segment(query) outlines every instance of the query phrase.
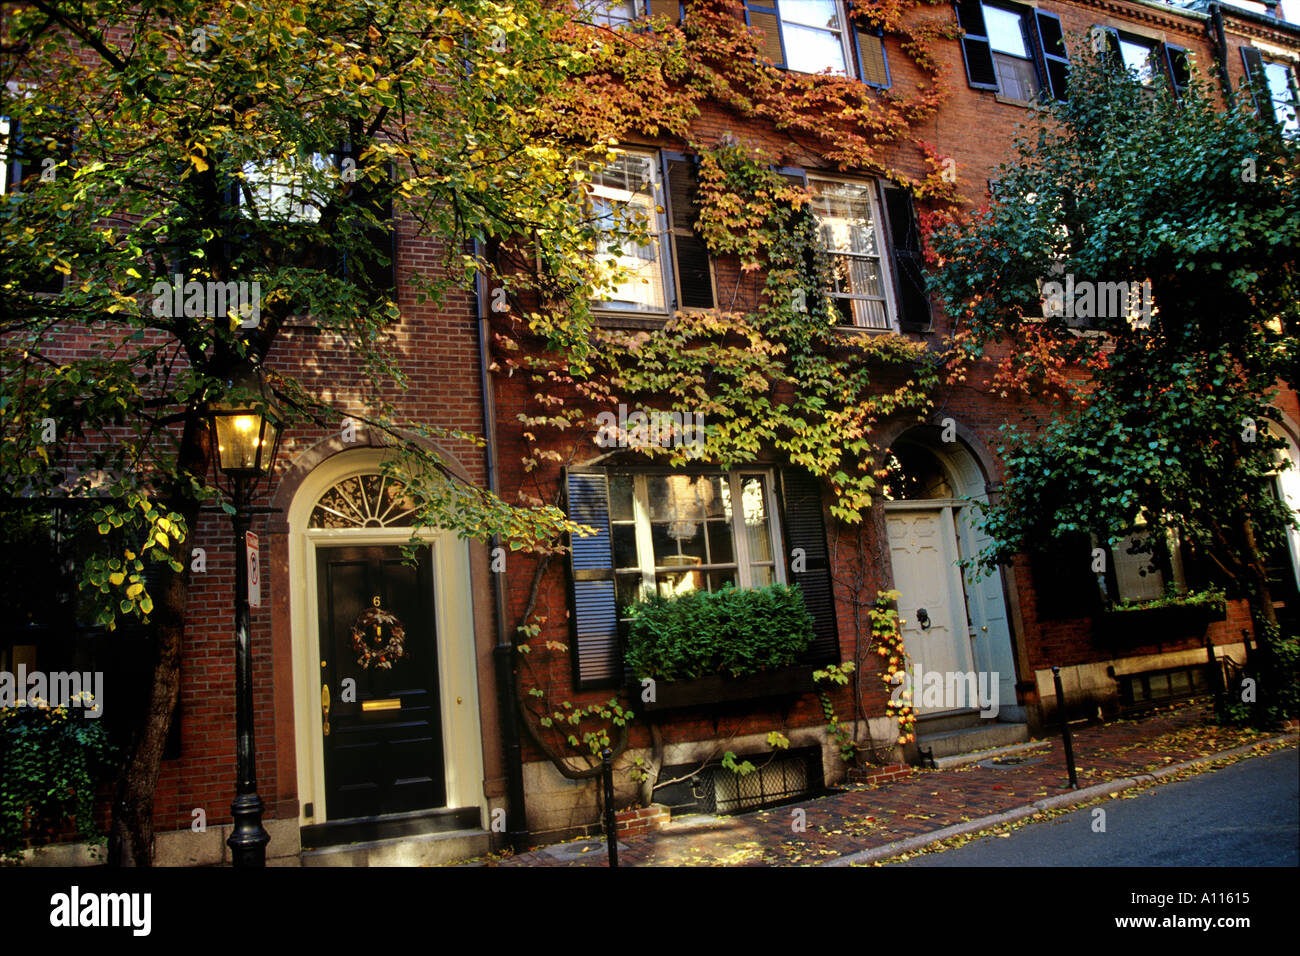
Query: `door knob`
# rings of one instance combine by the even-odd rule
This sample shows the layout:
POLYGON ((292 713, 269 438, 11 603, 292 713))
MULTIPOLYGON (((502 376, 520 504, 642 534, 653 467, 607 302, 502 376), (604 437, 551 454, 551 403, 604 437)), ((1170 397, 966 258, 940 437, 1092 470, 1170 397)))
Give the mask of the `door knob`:
POLYGON ((321 689, 321 703, 323 718, 323 736, 329 736, 330 732, 329 716, 330 706, 330 695, 327 683, 323 683, 321 689))
POLYGON ((919 608, 916 613, 917 620, 922 630, 928 630, 932 623, 926 609, 924 608, 919 608))

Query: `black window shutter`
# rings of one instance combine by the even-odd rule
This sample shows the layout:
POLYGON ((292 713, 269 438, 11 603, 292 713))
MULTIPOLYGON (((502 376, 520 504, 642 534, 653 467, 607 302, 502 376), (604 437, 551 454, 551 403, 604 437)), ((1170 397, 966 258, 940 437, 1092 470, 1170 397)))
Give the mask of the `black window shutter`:
POLYGON ((882 28, 854 20, 852 36, 859 81, 875 88, 885 89, 890 87, 891 81, 882 28))
POLYGON ((763 2, 756 0, 745 0, 746 24, 763 32, 764 38, 764 54, 774 65, 784 68, 786 61, 780 27, 780 20, 775 1, 763 2))
POLYGON ((665 152, 664 156, 667 185, 669 225, 674 256, 674 264, 678 287, 678 308, 713 308, 715 301, 710 259, 707 247, 694 228, 699 213, 697 192, 699 184, 695 159, 681 154, 665 152))
POLYGON ((566 513, 571 520, 598 530, 595 536, 570 535, 569 544, 570 589, 576 689, 616 686, 622 675, 609 516, 607 475, 602 471, 584 472, 565 470, 566 513))
POLYGON ((1190 85, 1191 79, 1191 69, 1188 51, 1184 48, 1168 44, 1164 44, 1165 61, 1169 74, 1173 91, 1177 99, 1182 99, 1190 85))
POLYGON ((894 280, 897 297, 900 327, 903 332, 925 332, 930 326, 932 317, 929 297, 926 293, 920 230, 910 192, 895 185, 882 183, 881 190, 893 257, 894 280))
POLYGON ((1058 16, 1041 10, 1035 10, 1035 16, 1039 48, 1043 58, 1043 68, 1047 87, 1053 97, 1058 100, 1065 100, 1067 93, 1067 81, 1069 64, 1067 51, 1064 44, 1062 27, 1058 16))
POLYGON ((817 666, 839 662, 841 658, 820 486, 819 481, 803 469, 785 468, 781 473, 787 576, 788 581, 799 586, 806 605, 814 621, 815 640, 803 657, 802 663, 817 666), (792 555, 800 548, 803 571, 795 571, 792 555))
MULTIPOLYGON (((353 201, 370 206, 378 224, 366 228, 363 233, 364 239, 353 250, 344 242, 337 246, 335 272, 369 293, 376 295, 393 295, 396 288, 396 231, 393 221, 393 208, 391 196, 378 197, 367 195, 367 186, 359 176, 353 184, 353 201)), ((346 145, 333 155, 335 166, 341 168, 347 160, 353 158, 353 147, 346 145)))
POLYGON ((956 0, 955 7, 959 24, 963 31, 962 46, 969 85, 975 89, 998 90, 998 84, 990 45, 980 0, 956 0))
POLYGON ((1276 122, 1271 95, 1260 51, 1252 47, 1242 46, 1241 51, 1246 70, 1246 74, 1259 115, 1271 122, 1276 122))

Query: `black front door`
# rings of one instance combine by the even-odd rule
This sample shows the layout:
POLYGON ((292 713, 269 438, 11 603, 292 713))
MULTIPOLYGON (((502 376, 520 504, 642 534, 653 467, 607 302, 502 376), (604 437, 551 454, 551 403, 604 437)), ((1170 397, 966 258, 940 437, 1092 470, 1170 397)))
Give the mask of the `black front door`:
POLYGON ((327 820, 374 816, 444 806, 446 802, 437 672, 436 640, 430 548, 421 548, 418 566, 405 565, 400 547, 321 547, 317 554, 321 631, 321 703, 323 718, 327 820))

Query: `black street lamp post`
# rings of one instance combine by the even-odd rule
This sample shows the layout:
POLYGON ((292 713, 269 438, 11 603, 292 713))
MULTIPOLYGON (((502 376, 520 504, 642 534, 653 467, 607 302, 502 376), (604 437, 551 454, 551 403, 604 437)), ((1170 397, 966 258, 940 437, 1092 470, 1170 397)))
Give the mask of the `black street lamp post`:
POLYGON ((251 502, 256 483, 271 472, 280 436, 280 423, 260 371, 247 365, 235 373, 229 381, 226 397, 207 406, 216 445, 217 472, 224 476, 233 507, 232 521, 235 534, 235 592, 237 776, 236 795, 232 803, 233 830, 227 841, 235 867, 263 867, 269 836, 262 823, 264 804, 257 791, 253 709, 252 663, 246 539, 251 523, 251 502))

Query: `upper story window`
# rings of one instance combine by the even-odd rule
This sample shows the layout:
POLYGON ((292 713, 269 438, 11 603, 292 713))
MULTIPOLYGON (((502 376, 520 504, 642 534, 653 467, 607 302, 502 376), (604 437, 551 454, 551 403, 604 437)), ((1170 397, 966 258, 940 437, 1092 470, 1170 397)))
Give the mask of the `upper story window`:
POLYGON ((280 159, 246 163, 243 167, 243 186, 239 191, 238 201, 242 215, 254 215, 262 220, 282 222, 319 222, 322 208, 329 198, 310 188, 308 169, 319 174, 332 167, 331 158, 315 152, 310 156, 292 162, 280 159))
POLYGON ((691 158, 677 153, 630 149, 615 151, 615 159, 591 172, 588 199, 593 219, 602 225, 604 234, 596 254, 611 282, 597 309, 663 316, 677 309, 712 308, 714 304, 713 274, 707 249, 694 228, 697 212, 695 165, 691 158), (640 232, 634 239, 628 232, 640 232))
POLYGON ((1188 51, 1184 48, 1164 43, 1157 39, 1121 32, 1111 26, 1093 26, 1092 34, 1094 49, 1108 56, 1114 66, 1125 70, 1153 94, 1166 77, 1175 96, 1182 97, 1191 82, 1191 64, 1188 51))
POLYGON ((959 0, 956 5, 959 23, 963 31, 962 46, 969 84, 973 88, 994 91, 1007 98, 1025 102, 1035 100, 1042 91, 1058 99, 1065 99, 1068 62, 1060 21, 1054 14, 1013 3, 985 3, 980 0, 959 0))
POLYGON ((627 26, 644 12, 644 4, 639 0, 612 0, 577 0, 577 6, 580 15, 595 25, 615 29, 627 26))
POLYGON ((1300 120, 1297 113, 1297 107, 1300 102, 1300 90, 1297 86, 1296 72, 1293 66, 1280 62, 1266 62, 1264 66, 1267 83, 1272 101, 1275 118, 1288 134, 1294 135, 1300 131, 1300 120))
POLYGON ((810 183, 813 195, 812 210, 817 222, 821 247, 830 258, 834 286, 829 291, 835 307, 843 318, 843 325, 882 330, 895 328, 891 319, 890 280, 882 251, 884 247, 879 213, 872 186, 867 184, 813 179, 810 183))
POLYGON ((843 0, 745 0, 746 23, 762 32, 765 55, 774 65, 803 73, 825 73, 856 78, 868 85, 883 88, 890 86, 889 72, 881 33, 849 18, 843 0))
POLYGON ((1018 12, 996 6, 984 5, 983 11, 1000 92, 1009 98, 1028 101, 1034 99, 1039 91, 1039 82, 1027 32, 1028 18, 1018 12))
POLYGON ((604 265, 613 285, 601 305, 607 308, 659 313, 668 311, 668 283, 663 252, 666 226, 659 169, 656 154, 626 151, 618 154, 616 159, 592 174, 589 199, 594 219, 602 225, 603 233, 596 259, 604 265), (628 228, 645 230, 645 242, 640 242, 618 234, 628 228))
POLYGON ((1266 59, 1262 51, 1253 47, 1241 47, 1248 77, 1252 82, 1256 107, 1262 115, 1278 123, 1287 137, 1294 137, 1300 134, 1300 88, 1297 84, 1297 70, 1295 65, 1279 59, 1266 59))

